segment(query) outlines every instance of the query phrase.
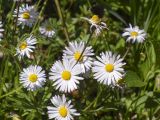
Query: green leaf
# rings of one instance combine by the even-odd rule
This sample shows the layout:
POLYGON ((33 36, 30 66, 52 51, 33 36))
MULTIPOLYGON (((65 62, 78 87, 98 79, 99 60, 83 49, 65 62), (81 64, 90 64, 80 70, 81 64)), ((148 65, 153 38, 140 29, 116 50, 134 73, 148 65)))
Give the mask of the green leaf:
POLYGON ((139 76, 134 72, 132 71, 128 71, 126 74, 125 78, 123 79, 125 80, 128 87, 142 87, 146 84, 144 82, 140 80, 139 76))
POLYGON ((155 50, 153 44, 150 42, 149 44, 145 46, 147 58, 143 63, 139 65, 139 68, 143 75, 144 80, 147 81, 153 78, 155 75, 156 56, 155 50))
POLYGON ((150 63, 152 66, 155 65, 156 61, 156 55, 154 47, 154 46, 150 41, 150 45, 148 49, 147 50, 148 52, 148 56, 150 63))
POLYGON ((124 39, 120 39, 117 43, 116 46, 116 50, 121 49, 119 48, 124 48, 125 44, 125 43, 124 39))

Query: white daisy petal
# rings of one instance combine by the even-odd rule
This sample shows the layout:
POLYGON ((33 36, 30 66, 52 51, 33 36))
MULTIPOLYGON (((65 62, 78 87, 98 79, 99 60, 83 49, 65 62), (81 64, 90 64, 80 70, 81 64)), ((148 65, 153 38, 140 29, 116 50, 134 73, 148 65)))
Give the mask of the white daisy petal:
POLYGON ((124 30, 125 32, 121 35, 124 37, 128 37, 126 41, 127 42, 135 43, 136 42, 140 43, 144 42, 145 38, 146 38, 146 34, 144 30, 140 30, 138 26, 133 27, 131 26, 133 25, 129 24, 130 27, 129 28, 125 28, 124 30))
POLYGON ((3 34, 1 33, 5 30, 1 27, 3 26, 1 20, 0 23, 0 42, 2 37, 3 39, 3 34))
POLYGON ((30 58, 30 53, 33 52, 34 48, 35 49, 34 45, 38 42, 37 41, 32 35, 24 41, 22 41, 19 43, 17 49, 16 47, 16 51, 17 51, 15 55, 18 55, 19 59, 23 58, 24 56, 28 56, 26 57, 30 58))
MULTIPOLYGON (((75 63, 79 60, 78 64, 82 67, 79 68, 82 69, 82 73, 84 73, 90 70, 91 67, 93 62, 92 63, 93 59, 92 56, 94 55, 93 50, 91 46, 87 47, 86 48, 81 57, 80 59, 80 56, 84 48, 85 44, 86 43, 82 42, 77 43, 77 41, 74 42, 70 42, 68 47, 65 48, 65 50, 63 50, 63 59, 68 59, 75 63)), ((76 72, 75 73, 79 71, 72 70, 76 72)))
POLYGON ((40 33, 45 36, 50 38, 54 36, 55 34, 55 32, 52 26, 52 23, 51 25, 49 20, 46 20, 39 29, 40 33))
POLYGON ((73 120, 73 116, 78 116, 81 114, 77 113, 77 111, 73 108, 73 104, 72 106, 71 101, 69 101, 67 102, 65 95, 61 96, 63 97, 57 96, 52 97, 51 101, 52 103, 55 107, 49 106, 47 107, 48 111, 48 113, 49 119, 53 119, 54 118, 56 120, 73 120))
POLYGON ((38 14, 40 14, 36 11, 34 6, 28 6, 28 4, 24 5, 23 5, 19 8, 19 12, 17 9, 14 11, 14 15, 12 16, 17 17, 17 12, 18 14, 18 25, 22 24, 23 26, 27 25, 26 26, 32 27, 34 23, 35 23, 38 18, 38 14))
POLYGON ((60 91, 64 92, 68 93, 66 92, 71 92, 76 89, 77 89, 77 84, 79 84, 79 80, 83 80, 83 78, 77 75, 81 74, 82 70, 81 72, 80 66, 79 64, 75 64, 75 62, 73 62, 67 59, 63 59, 63 61, 58 61, 54 63, 51 69, 51 72, 48 74, 50 75, 49 79, 54 81, 53 87, 54 86, 56 86, 56 90, 57 89, 60 91))
POLYGON ((124 73, 124 69, 122 68, 125 63, 121 62, 124 60, 120 58, 120 55, 114 54, 110 51, 106 51, 108 52, 102 53, 101 52, 100 57, 96 57, 98 58, 98 60, 94 62, 94 66, 93 66, 92 70, 94 74, 95 75, 93 75, 95 79, 101 83, 108 85, 112 85, 115 86, 118 80, 121 79, 124 73))
POLYGON ((86 20, 91 24, 90 29, 91 33, 94 29, 94 31, 96 35, 96 36, 100 35, 101 31, 104 29, 108 29, 106 23, 102 22, 98 15, 93 15, 92 18, 88 19, 90 18, 83 17, 81 18, 86 20))
POLYGON ((41 67, 36 65, 34 66, 30 65, 32 66, 27 67, 29 68, 24 68, 22 72, 20 74, 20 84, 21 82, 26 89, 27 87, 27 90, 29 90, 33 91, 40 87, 42 87, 42 86, 46 80, 45 70, 44 72, 41 67))

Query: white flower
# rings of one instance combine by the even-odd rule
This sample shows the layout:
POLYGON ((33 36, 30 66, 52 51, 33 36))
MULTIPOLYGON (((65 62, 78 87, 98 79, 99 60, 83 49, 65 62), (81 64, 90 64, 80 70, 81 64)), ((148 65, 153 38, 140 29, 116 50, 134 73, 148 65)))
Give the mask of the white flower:
POLYGON ((106 23, 102 22, 98 15, 93 15, 92 18, 88 19, 90 18, 82 17, 82 18, 86 20, 91 24, 90 29, 91 32, 94 30, 97 37, 99 35, 103 29, 108 29, 106 23))
POLYGON ((39 29, 40 33, 43 35, 47 37, 53 37, 55 34, 55 32, 52 26, 49 22, 50 21, 45 21, 39 29))
POLYGON ((37 89, 38 88, 42 87, 42 86, 46 80, 46 78, 45 71, 41 69, 43 68, 41 67, 36 65, 34 66, 32 65, 27 68, 23 69, 23 70, 20 74, 20 84, 21 82, 26 89, 27 87, 27 90, 29 90, 33 91, 37 89))
POLYGON ((100 55, 100 57, 97 57, 98 60, 94 62, 93 73, 94 71, 94 78, 97 79, 98 82, 108 85, 115 85, 121 78, 122 80, 122 78, 124 74, 124 69, 122 68, 125 64, 123 61, 122 63, 123 59, 119 57, 121 56, 119 55, 114 54, 110 51, 108 51, 104 53, 102 52, 100 55))
POLYGON ((17 50, 16 55, 18 55, 19 59, 23 58, 25 55, 29 58, 30 58, 30 53, 33 52, 34 48, 35 50, 35 46, 34 46, 37 42, 36 38, 32 37, 32 35, 24 41, 20 42, 20 43, 16 49, 17 50))
POLYGON ((36 11, 34 6, 29 6, 26 4, 27 5, 22 5, 19 9, 19 13, 17 9, 14 11, 14 17, 17 17, 17 12, 18 14, 18 25, 22 24, 24 26, 25 25, 31 27, 32 27, 32 26, 35 22, 38 17, 38 12, 36 11))
POLYGON ((140 30, 138 26, 133 27, 131 26, 133 25, 129 24, 129 28, 125 28, 124 32, 125 31, 122 35, 123 36, 127 36, 128 37, 126 41, 127 42, 132 42, 132 43, 136 42, 140 43, 144 42, 146 35, 146 34, 144 30, 140 30))
POLYGON ((63 58, 66 58, 72 61, 73 62, 77 62, 78 60, 78 64, 80 64, 82 71, 82 73, 84 73, 90 70, 91 67, 93 62, 92 63, 93 59, 91 57, 94 55, 93 50, 91 46, 87 47, 86 48, 83 53, 81 56, 81 54, 84 48, 85 48, 85 44, 86 43, 82 42, 77 43, 75 40, 75 42, 70 42, 68 47, 65 47, 65 50, 63 50, 63 58))
POLYGON ((1 33, 5 30, 1 27, 3 26, 1 20, 0 23, 0 41, 2 37, 3 39, 3 34, 1 33))
POLYGON ((49 119, 53 119, 54 118, 56 120, 72 120, 74 119, 73 116, 78 116, 81 114, 77 113, 76 109, 73 109, 73 105, 71 104, 71 100, 68 101, 68 103, 64 94, 61 98, 58 94, 58 96, 54 96, 51 100, 51 101, 54 106, 55 107, 49 106, 47 107, 48 111, 49 119))
POLYGON ((81 75, 81 67, 77 64, 74 63, 76 62, 73 62, 67 59, 63 59, 62 63, 61 61, 56 61, 55 64, 54 63, 51 69, 51 72, 48 74, 50 75, 49 79, 54 81, 53 87, 54 86, 56 86, 56 89, 59 89, 59 91, 66 92, 71 92, 76 89, 77 89, 77 84, 79 84, 79 80, 83 80, 83 78, 78 76, 80 73, 81 75))

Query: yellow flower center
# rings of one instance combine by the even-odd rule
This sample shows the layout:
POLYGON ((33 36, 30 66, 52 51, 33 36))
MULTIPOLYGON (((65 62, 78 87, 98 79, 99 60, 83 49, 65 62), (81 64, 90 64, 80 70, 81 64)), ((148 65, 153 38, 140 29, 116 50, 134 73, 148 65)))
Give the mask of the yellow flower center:
POLYGON ((25 19, 30 19, 30 13, 29 12, 25 12, 22 14, 22 18, 25 19))
POLYGON ((61 73, 63 74, 61 74, 63 79, 66 80, 70 80, 71 76, 71 72, 66 70, 61 73))
POLYGON ((61 117, 65 118, 66 117, 68 112, 65 106, 61 106, 59 109, 59 113, 61 116, 61 117))
POLYGON ((134 32, 130 32, 131 36, 134 37, 138 36, 138 32, 132 31, 134 32))
POLYGON ((19 47, 22 51, 23 50, 27 47, 27 42, 22 42, 19 47))
POLYGON ((35 74, 31 74, 30 76, 29 74, 29 80, 32 82, 36 82, 38 78, 39 77, 35 74))
POLYGON ((75 60, 79 61, 77 60, 82 61, 83 59, 83 55, 82 57, 80 52, 75 52, 74 55, 75 60), (81 59, 80 57, 81 55, 81 59))
POLYGON ((114 69, 114 65, 112 64, 106 64, 105 66, 105 70, 108 72, 112 72, 114 69))
POLYGON ((101 19, 97 16, 99 15, 93 15, 91 19, 95 24, 96 24, 100 23, 101 19))

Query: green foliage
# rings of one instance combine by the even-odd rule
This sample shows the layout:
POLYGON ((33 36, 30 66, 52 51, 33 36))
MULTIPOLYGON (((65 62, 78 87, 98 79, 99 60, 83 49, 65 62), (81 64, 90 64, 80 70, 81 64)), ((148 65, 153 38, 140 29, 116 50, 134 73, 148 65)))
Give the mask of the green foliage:
POLYGON ((124 79, 125 79, 126 83, 128 87, 142 87, 146 84, 142 81, 141 80, 137 74, 135 72, 131 71, 127 71, 127 72, 124 79))

